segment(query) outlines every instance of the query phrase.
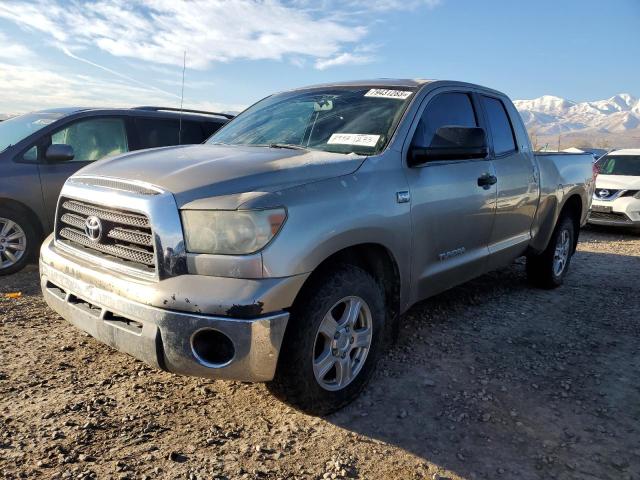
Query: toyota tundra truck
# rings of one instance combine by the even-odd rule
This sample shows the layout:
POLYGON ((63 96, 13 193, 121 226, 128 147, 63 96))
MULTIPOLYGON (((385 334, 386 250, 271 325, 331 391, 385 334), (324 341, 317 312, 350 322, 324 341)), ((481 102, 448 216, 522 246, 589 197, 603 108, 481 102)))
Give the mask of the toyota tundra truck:
POLYGON ((553 288, 562 285, 575 251, 580 227, 586 222, 594 189, 594 172, 589 154, 534 154, 521 118, 509 98, 500 92, 472 84, 451 81, 379 80, 314 86, 271 95, 247 109, 201 145, 168 147, 125 154, 92 164, 66 180, 57 205, 55 229, 41 247, 40 268, 42 292, 51 309, 93 337, 152 366, 178 374, 266 383, 274 395, 305 411, 322 415, 344 406, 359 394, 412 304, 525 256, 527 277, 538 287, 553 288))

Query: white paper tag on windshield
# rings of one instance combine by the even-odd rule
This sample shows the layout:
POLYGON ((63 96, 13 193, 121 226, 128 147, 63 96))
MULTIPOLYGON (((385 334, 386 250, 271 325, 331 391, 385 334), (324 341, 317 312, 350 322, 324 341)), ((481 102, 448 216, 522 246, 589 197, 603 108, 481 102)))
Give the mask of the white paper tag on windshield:
POLYGON ((381 135, 360 134, 340 133, 333 133, 327 143, 332 144, 354 145, 363 146, 374 147, 377 143, 381 135))
POLYGON ((394 99, 403 100, 409 97, 413 93, 412 91, 408 91, 389 89, 371 89, 363 96, 367 97, 386 98, 390 98, 394 99))

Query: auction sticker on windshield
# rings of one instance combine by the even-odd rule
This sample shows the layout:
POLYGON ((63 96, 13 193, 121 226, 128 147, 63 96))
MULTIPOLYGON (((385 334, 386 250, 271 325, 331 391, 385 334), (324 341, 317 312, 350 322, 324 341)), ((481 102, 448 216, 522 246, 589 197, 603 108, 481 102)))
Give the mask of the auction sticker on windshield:
POLYGON ((394 99, 403 100, 409 97, 413 92, 411 91, 398 90, 388 89, 371 89, 363 96, 367 97, 384 98, 390 98, 394 99))
POLYGON ((327 143, 332 144, 355 145, 360 146, 375 147, 381 135, 360 134, 338 133, 332 134, 327 143))

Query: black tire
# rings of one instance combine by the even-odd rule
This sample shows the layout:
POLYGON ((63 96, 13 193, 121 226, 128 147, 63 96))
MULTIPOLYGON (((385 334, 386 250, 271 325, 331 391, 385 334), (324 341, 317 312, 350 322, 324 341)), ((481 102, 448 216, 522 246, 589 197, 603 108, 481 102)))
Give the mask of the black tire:
POLYGON ((570 217, 565 215, 559 219, 546 249, 540 254, 527 256, 526 267, 528 280, 534 285, 541 288, 550 289, 556 288, 562 285, 569 268, 574 249, 576 236, 575 225, 573 221, 570 217), (554 260, 556 249, 563 240, 563 234, 568 235, 568 240, 569 246, 567 259, 561 270, 556 269, 554 260))
MULTIPOLYGON (((384 345, 385 317, 384 295, 381 286, 365 271, 353 265, 344 265, 331 272, 319 277, 303 292, 293 307, 278 361, 278 367, 273 381, 267 384, 268 388, 276 397, 298 409, 313 415, 325 415, 341 408, 355 399, 366 385, 372 374, 381 351, 384 345), (313 363, 319 354, 316 338, 321 324, 328 313, 335 310, 331 308, 348 297, 357 297, 365 302, 369 310, 372 329, 370 348, 361 366, 354 367, 355 374, 352 380, 341 389, 331 391, 322 386, 315 377, 313 363)), ((355 328, 347 335, 356 334, 355 328)), ((346 358, 351 358, 351 350, 346 358)))
MULTIPOLYGON (((0 276, 11 274, 23 269, 34 257, 39 247, 38 237, 35 228, 30 222, 28 216, 17 210, 4 206, 0 206, 0 232, 5 224, 4 220, 8 220, 15 223, 22 232, 24 232, 25 240, 24 249, 22 254, 18 260, 8 265, 10 259, 4 252, 0 252, 0 276)), ((15 250, 7 249, 15 258, 15 250)), ((9 232, 16 232, 15 228, 9 232)), ((2 249, 6 249, 6 242, 2 249)), ((5 233, 5 243, 7 236, 5 233)))

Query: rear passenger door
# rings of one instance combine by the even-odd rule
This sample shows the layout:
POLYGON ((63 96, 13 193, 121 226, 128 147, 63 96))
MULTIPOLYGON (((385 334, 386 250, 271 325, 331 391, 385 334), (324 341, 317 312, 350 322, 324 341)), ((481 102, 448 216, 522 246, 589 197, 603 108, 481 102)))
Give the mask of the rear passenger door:
POLYGON ((136 149, 142 149, 191 144, 200 144, 209 136, 201 123, 190 120, 183 120, 181 126, 179 119, 145 118, 135 118, 134 122, 137 132, 138 145, 136 149))
MULTIPOLYGON (((488 254, 488 247, 494 216, 496 185, 481 185, 478 180, 494 173, 490 158, 476 159, 432 160, 420 165, 406 168, 407 176, 410 185, 412 230, 412 273, 413 299, 418 300, 434 294, 479 275, 485 271, 488 254)), ((483 127, 483 120, 473 95, 468 91, 445 91, 428 99, 412 136, 412 144, 417 147, 426 147, 430 145, 436 131, 443 126, 483 127)))
POLYGON ((533 156, 528 149, 519 144, 511 117, 517 113, 510 102, 497 96, 482 94, 479 96, 488 125, 488 133, 491 140, 493 162, 497 179, 497 197, 495 221, 489 244, 490 258, 489 265, 490 269, 506 264, 524 252, 531 238, 531 227, 538 203, 539 189, 533 156))

